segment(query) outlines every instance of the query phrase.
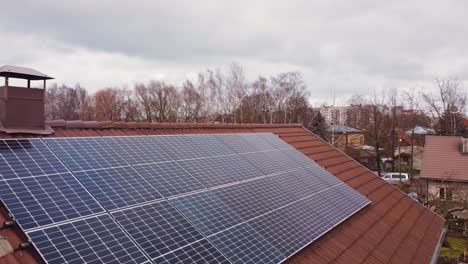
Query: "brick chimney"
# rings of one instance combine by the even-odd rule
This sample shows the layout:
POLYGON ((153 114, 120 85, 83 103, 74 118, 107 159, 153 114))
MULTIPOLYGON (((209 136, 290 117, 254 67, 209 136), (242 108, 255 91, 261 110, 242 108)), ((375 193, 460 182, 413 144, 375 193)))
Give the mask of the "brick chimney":
POLYGON ((5 78, 4 86, 0 86, 0 130, 7 133, 51 134, 53 132, 50 127, 46 127, 45 120, 44 102, 46 85, 46 80, 53 79, 52 77, 32 69, 28 68, 7 65, 0 67, 0 76, 5 78), (27 87, 11 86, 9 83, 11 78, 27 80, 27 87), (44 88, 31 88, 31 81, 41 81, 44 88))

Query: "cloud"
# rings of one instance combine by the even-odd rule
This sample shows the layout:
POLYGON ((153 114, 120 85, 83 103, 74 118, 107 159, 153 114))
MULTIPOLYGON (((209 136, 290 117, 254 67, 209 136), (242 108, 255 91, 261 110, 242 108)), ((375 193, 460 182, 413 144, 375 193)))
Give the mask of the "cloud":
POLYGON ((242 63, 250 80, 259 75, 269 75, 292 70, 301 72, 311 92, 313 103, 320 103, 331 98, 334 93, 343 103, 353 94, 367 92, 383 88, 411 88, 417 86, 431 86, 436 77, 458 77, 462 83, 466 83, 466 69, 468 58, 468 24, 462 23, 467 5, 464 1, 447 1, 429 4, 425 1, 391 1, 383 3, 368 0, 352 1, 250 1, 244 0, 227 2, 211 0, 194 1, 160 1, 146 0, 124 1, 92 1, 25 0, 9 2, 0 18, 1 43, 0 63, 31 66, 57 77, 57 82, 71 84, 79 82, 91 90, 109 86, 131 86, 134 82, 161 79, 179 84, 204 69, 225 66, 234 61, 242 63))

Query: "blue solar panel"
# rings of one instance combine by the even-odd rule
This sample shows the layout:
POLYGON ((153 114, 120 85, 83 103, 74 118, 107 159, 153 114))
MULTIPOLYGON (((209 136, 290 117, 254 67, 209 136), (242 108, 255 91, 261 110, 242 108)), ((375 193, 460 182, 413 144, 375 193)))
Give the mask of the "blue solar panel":
POLYGON ((75 218, 89 215, 103 211, 103 209, 70 173, 33 177, 0 181, 0 197, 17 220, 24 229, 28 229, 59 222, 69 220, 75 218))
POLYGON ((76 172, 75 175, 107 210, 110 210, 125 207, 161 199, 162 197, 148 182, 131 167, 118 167, 114 168, 76 172))
POLYGON ((276 185, 280 186, 292 196, 296 196, 298 200, 310 195, 318 192, 324 189, 331 187, 332 186, 321 179, 322 178, 317 177, 312 173, 304 169, 298 169, 300 170, 286 172, 270 178, 276 183, 276 185))
POLYGON ((274 150, 275 148, 269 143, 263 139, 256 133, 243 133, 237 135, 246 141, 256 149, 256 151, 265 151, 274 150))
POLYGON ((169 161, 173 159, 161 149, 154 141, 147 137, 107 137, 103 139, 120 155, 128 162, 133 165, 140 164, 169 161))
POLYGON ((227 171, 221 166, 223 165, 210 158, 200 158, 202 159, 186 160, 177 162, 186 170, 196 179, 200 182, 207 187, 211 187, 225 184, 234 182, 239 180, 233 174, 227 171))
POLYGON ((316 167, 321 166, 314 161, 299 151, 295 149, 291 148, 292 149, 282 149, 281 152, 285 154, 293 160, 304 167, 316 167))
POLYGON ((209 239, 233 264, 260 264, 279 263, 286 258, 270 243, 266 240, 251 227, 247 224, 243 223, 209 237, 209 239))
POLYGON ((253 153, 241 154, 241 157, 249 161, 254 166, 259 170, 266 174, 278 173, 284 171, 297 169, 299 165, 285 154, 278 150, 273 151, 257 152, 253 153))
POLYGON ((121 157, 101 138, 52 138, 44 140, 63 162, 73 171, 91 170, 98 169, 122 166, 127 165, 126 161, 121 157))
POLYGON ((206 239, 201 240, 196 242, 188 245, 184 247, 168 253, 160 257, 156 258, 154 262, 160 264, 173 264, 177 263, 196 264, 229 264, 230 262, 206 239))
POLYGON ((238 155, 233 155, 231 156, 223 156, 215 157, 211 158, 214 164, 224 169, 232 178, 230 177, 231 181, 234 178, 238 180, 244 180, 257 177, 265 175, 263 173, 245 159, 238 155))
POLYGON ((212 234, 226 229, 242 222, 242 219, 238 216, 221 201, 213 195, 209 190, 205 192, 197 193, 170 200, 170 203, 174 206, 195 226, 205 235, 208 236, 212 234))
POLYGON ((200 232, 192 225, 173 207, 167 201, 162 201, 141 206, 129 208, 121 211, 116 211, 112 213, 117 222, 123 227, 138 244, 153 260, 163 255, 173 252, 183 247, 196 242, 204 238, 200 232))
POLYGON ((203 189, 205 188, 198 180, 193 177, 183 168, 177 162, 163 162, 163 163, 139 165, 133 167, 150 182, 163 196, 167 197, 181 194, 203 189))
POLYGON ((276 135, 271 133, 258 133, 257 135, 264 140, 274 147, 276 149, 292 149, 291 145, 290 145, 281 139, 276 135))
POLYGON ((75 263, 117 263, 132 264, 143 263, 149 260, 145 256, 117 224, 113 221, 109 215, 98 216, 59 225, 35 231, 28 232, 28 235, 47 263, 52 264, 75 263))
POLYGON ((50 174, 64 173, 68 171, 40 139, 21 139, 17 140, 0 140, 0 179, 11 179, 24 177, 45 175, 50 174))
POLYGON ((255 152, 259 150, 243 138, 238 134, 220 134, 215 136, 217 139, 237 153, 244 153, 255 152))

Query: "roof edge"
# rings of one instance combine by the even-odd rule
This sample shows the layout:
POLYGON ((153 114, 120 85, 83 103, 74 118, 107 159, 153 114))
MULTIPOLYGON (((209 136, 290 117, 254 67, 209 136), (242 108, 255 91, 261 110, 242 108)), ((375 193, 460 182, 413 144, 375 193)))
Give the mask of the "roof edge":
POLYGON ((447 232, 447 228, 445 226, 441 232, 439 239, 432 257, 430 263, 432 264, 436 264, 439 256, 440 254, 440 250, 443 244, 444 239, 447 232))
POLYGON ((302 127, 302 124, 298 123, 282 124, 245 124, 223 123, 165 123, 143 122, 129 122, 121 121, 117 122, 109 121, 93 121, 71 120, 70 121, 64 120, 50 120, 45 123, 53 128, 65 128, 88 129, 110 129, 114 128, 125 129, 195 129, 193 128, 201 129, 205 128, 212 129, 221 128, 219 129, 234 128, 269 128, 302 127))

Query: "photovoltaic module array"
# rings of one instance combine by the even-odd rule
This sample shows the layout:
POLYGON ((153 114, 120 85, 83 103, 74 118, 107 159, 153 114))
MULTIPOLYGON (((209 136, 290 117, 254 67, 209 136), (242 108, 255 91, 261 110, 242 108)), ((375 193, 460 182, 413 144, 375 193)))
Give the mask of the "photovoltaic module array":
POLYGON ((370 201, 272 133, 243 133, 237 134, 70 138, 0 140, 0 197, 19 225, 24 229, 46 263, 281 263, 367 205, 370 201))

